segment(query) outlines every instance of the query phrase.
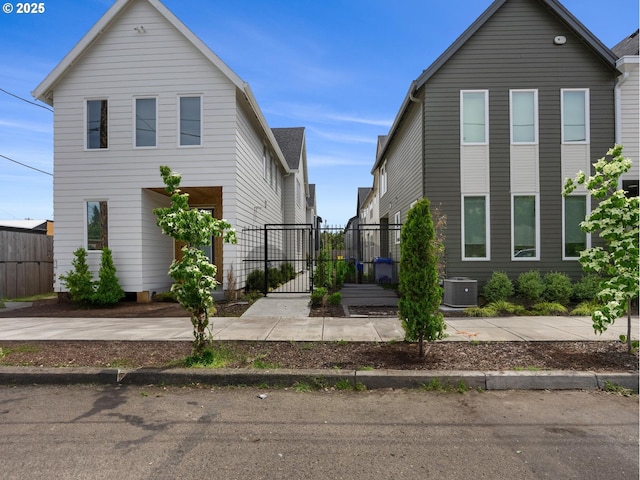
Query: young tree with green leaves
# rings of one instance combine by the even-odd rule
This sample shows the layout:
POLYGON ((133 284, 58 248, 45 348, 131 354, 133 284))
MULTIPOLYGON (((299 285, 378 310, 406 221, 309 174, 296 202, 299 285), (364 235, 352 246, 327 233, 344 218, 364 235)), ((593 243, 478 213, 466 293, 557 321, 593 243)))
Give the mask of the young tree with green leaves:
POLYGON ((101 255, 101 263, 98 275, 99 279, 93 297, 93 303, 100 305, 114 305, 126 296, 123 290, 116 275, 116 268, 113 261, 112 252, 108 247, 103 247, 101 255))
POLYGON ((622 156, 623 146, 617 145, 607 152, 607 156, 598 160, 594 165, 595 174, 589 177, 583 172, 579 172, 574 180, 566 179, 563 193, 565 197, 571 194, 579 185, 583 185, 592 197, 600 200, 598 206, 587 215, 581 226, 583 231, 589 233, 599 232, 600 237, 606 242, 606 249, 599 246, 590 248, 581 252, 580 261, 585 271, 599 273, 607 279, 603 281, 598 297, 603 306, 592 314, 594 330, 601 334, 627 311, 627 334, 626 338, 629 351, 631 350, 631 300, 638 298, 640 273, 639 260, 639 197, 627 197, 624 191, 618 187, 620 176, 631 169, 631 160, 622 156))
POLYGON ((446 327, 442 314, 439 310, 442 299, 442 289, 439 284, 437 264, 438 260, 437 251, 434 240, 434 227, 430 209, 430 202, 427 198, 419 200, 409 211, 407 219, 401 230, 401 256, 399 278, 399 314, 405 334, 405 339, 409 341, 418 341, 420 358, 424 357, 424 341, 434 341, 442 338, 446 327))
POLYGON ((81 247, 74 252, 74 259, 72 262, 73 270, 69 271, 66 275, 60 275, 60 279, 68 290, 71 297, 72 302, 83 304, 91 304, 95 290, 92 274, 87 263, 87 250, 81 247))
POLYGON ((160 171, 166 190, 171 196, 171 203, 169 207, 153 209, 153 213, 157 216, 157 224, 165 234, 186 244, 182 249, 182 259, 172 261, 168 274, 175 280, 171 290, 182 307, 189 312, 194 330, 193 356, 202 356, 207 346, 207 328, 209 324, 209 316, 215 313, 212 291, 220 284, 216 279, 217 267, 211 264, 200 247, 210 245, 213 237, 222 237, 226 243, 236 243, 236 234, 229 223, 215 218, 207 212, 189 207, 189 195, 182 192, 179 187, 181 180, 180 174, 174 172, 167 166, 161 166, 160 171))

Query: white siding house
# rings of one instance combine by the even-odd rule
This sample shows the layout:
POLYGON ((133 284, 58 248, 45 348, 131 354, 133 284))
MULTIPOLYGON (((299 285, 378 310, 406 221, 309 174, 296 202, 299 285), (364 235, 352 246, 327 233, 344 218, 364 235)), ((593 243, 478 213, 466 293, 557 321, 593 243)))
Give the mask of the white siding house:
MULTIPOLYGON (((291 207, 289 199, 283 200, 285 178, 298 179, 306 190, 306 151, 303 177, 290 168, 248 85, 232 71, 158 0, 118 0, 33 92, 34 97, 54 107, 54 206, 56 229, 54 244, 56 291, 65 291, 58 277, 72 269, 73 251, 80 247, 87 248, 90 265, 97 273, 102 245, 111 248, 121 285, 126 292, 136 292, 142 301, 154 292, 167 290, 172 282, 166 271, 177 252, 173 240, 160 233, 152 209, 169 204, 159 172, 159 165, 167 165, 182 175, 181 188, 190 194, 190 205, 211 210, 214 217, 227 219, 239 232, 245 226, 284 222, 291 207)), ((211 253, 220 281, 226 281, 226 272, 233 266, 236 273, 242 271, 238 247, 216 240, 211 253)), ((304 204, 299 215, 297 205, 292 220, 304 222, 304 204)))

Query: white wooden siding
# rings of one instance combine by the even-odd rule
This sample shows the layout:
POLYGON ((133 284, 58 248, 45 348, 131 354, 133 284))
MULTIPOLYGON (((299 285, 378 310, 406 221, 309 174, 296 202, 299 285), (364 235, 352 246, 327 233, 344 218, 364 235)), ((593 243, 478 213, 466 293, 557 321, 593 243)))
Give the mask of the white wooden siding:
MULTIPOLYGON (((87 199, 107 199, 109 203, 109 246, 112 250, 120 281, 125 291, 142 291, 160 286, 160 272, 166 268, 168 260, 142 254, 147 240, 142 231, 150 232, 156 219, 146 206, 141 207, 143 188, 163 187, 158 166, 165 164, 182 174, 182 186, 222 186, 226 201, 236 190, 236 106, 235 85, 147 2, 132 2, 54 87, 54 154, 55 158, 54 203, 56 218, 56 233, 54 244, 56 274, 70 271, 74 250, 85 244, 84 203, 87 199), (178 97, 182 94, 203 95, 203 146, 194 148, 178 148, 177 119, 178 97), (133 97, 153 94, 158 100, 158 147, 154 149, 133 149, 133 97), (85 150, 84 106, 86 98, 108 98, 109 148, 104 150, 85 150), (133 28, 143 24, 147 33, 137 33, 133 28)), ((90 262, 96 270, 96 255, 90 254, 90 262)), ((232 200, 229 212, 234 213, 232 200)))
MULTIPOLYGON (((560 180, 559 185, 564 184, 565 179, 568 178, 574 179, 579 171, 585 172, 588 175, 590 171, 590 144, 576 144, 572 145, 568 144, 561 144, 561 153, 562 177, 560 180)), ((585 190, 583 186, 579 186, 577 190, 581 191, 585 190)))
POLYGON ((488 194, 490 190, 489 146, 490 145, 460 145, 460 173, 461 177, 460 182, 461 193, 466 194, 488 194))
POLYGON ((510 149, 510 188, 512 193, 531 193, 540 191, 539 158, 539 150, 538 145, 517 145, 511 144, 510 149))
POLYGON ((640 66, 637 62, 637 57, 635 63, 625 62, 625 70, 629 75, 627 79, 620 89, 621 100, 620 119, 621 131, 620 142, 623 146, 623 155, 632 159, 632 167, 630 171, 624 175, 624 179, 637 179, 640 175, 640 131, 639 127, 640 123, 640 66))

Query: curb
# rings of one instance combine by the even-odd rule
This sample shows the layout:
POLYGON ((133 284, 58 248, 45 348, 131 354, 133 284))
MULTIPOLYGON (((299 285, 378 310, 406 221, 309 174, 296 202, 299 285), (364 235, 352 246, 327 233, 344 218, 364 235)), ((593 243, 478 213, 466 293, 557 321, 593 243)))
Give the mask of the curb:
POLYGON ((58 385, 81 384, 122 385, 190 385, 199 384, 225 386, 291 387, 298 383, 306 383, 316 387, 330 387, 346 380, 354 387, 363 386, 369 389, 400 388, 419 388, 426 385, 434 384, 443 387, 456 387, 462 384, 469 388, 491 391, 508 390, 603 390, 608 383, 639 393, 639 377, 637 373, 602 372, 548 371, 523 372, 519 371, 426 371, 380 370, 367 371, 353 370, 259 370, 217 369, 213 370, 199 369, 143 369, 128 370, 92 368, 77 368, 1 367, 0 372, 0 385, 58 385))

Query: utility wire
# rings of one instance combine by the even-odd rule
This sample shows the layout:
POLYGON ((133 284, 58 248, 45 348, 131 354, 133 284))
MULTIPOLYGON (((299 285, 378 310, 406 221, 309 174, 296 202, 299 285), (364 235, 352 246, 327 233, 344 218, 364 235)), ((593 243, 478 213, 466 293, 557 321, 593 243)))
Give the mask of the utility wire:
POLYGON ((51 176, 53 176, 54 175, 50 173, 31 166, 20 162, 15 160, 11 158, 0 154, 0 157, 10 161, 17 164, 44 174, 51 176))
POLYGON ((1 88, 0 87, 0 91, 8 95, 35 106, 42 108, 51 112, 53 112, 53 109, 52 109, 47 106, 34 102, 31 101, 21 97, 1 88))

